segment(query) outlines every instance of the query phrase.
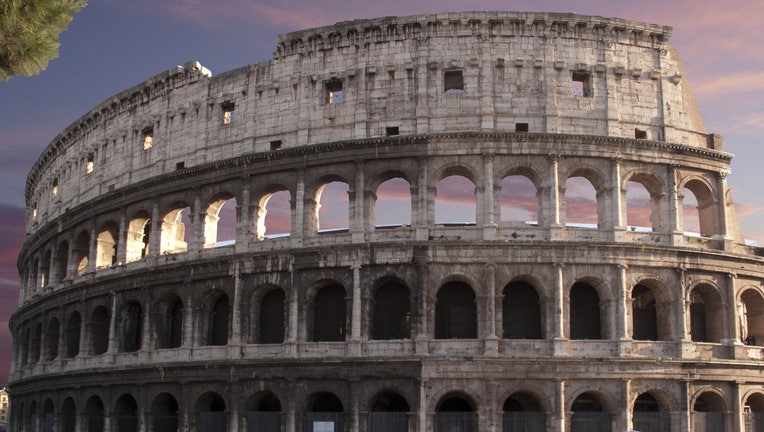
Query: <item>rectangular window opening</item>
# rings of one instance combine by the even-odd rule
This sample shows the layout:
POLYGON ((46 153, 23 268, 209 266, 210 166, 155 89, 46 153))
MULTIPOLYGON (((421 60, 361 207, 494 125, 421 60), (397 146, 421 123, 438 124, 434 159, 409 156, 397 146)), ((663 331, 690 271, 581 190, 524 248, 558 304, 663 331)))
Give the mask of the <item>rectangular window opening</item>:
POLYGON ((518 132, 529 132, 529 124, 527 123, 516 123, 515 128, 516 126, 515 131, 518 132))
POLYGON ((270 147, 271 151, 277 151, 281 149, 282 147, 282 140, 275 140, 270 142, 270 147))
POLYGON ((588 73, 584 73, 574 72, 572 76, 571 89, 571 93, 573 96, 586 97, 591 97, 591 92, 590 77, 588 73))
POLYGON ((55 197, 58 195, 58 179, 54 179, 52 186, 51 193, 52 196, 55 197))
POLYGON ((145 128, 142 132, 142 139, 143 149, 145 150, 150 149, 153 145, 153 128, 145 128))
POLYGON ((634 133, 635 131, 635 138, 638 139, 647 139, 647 131, 638 129, 639 128, 635 128, 634 133))
POLYGON ((342 80, 336 79, 332 79, 326 83, 327 101, 330 104, 340 104, 344 102, 343 91, 343 85, 342 80))
POLYGON ((464 82, 462 70, 451 70, 447 71, 444 71, 444 90, 445 94, 462 94, 464 91, 464 82))
POLYGON ((393 127, 387 127, 385 128, 386 132, 386 136, 398 136, 399 134, 399 127, 395 126, 393 127))
POLYGON ((87 156, 86 165, 86 174, 89 174, 93 172, 94 166, 94 154, 90 154, 87 156))
POLYGON ((230 102, 225 102, 221 104, 222 114, 222 124, 225 125, 231 124, 234 120, 234 116, 235 104, 229 101, 230 102))
POLYGON ((185 162, 177 162, 176 165, 176 170, 180 170, 185 168, 185 162))

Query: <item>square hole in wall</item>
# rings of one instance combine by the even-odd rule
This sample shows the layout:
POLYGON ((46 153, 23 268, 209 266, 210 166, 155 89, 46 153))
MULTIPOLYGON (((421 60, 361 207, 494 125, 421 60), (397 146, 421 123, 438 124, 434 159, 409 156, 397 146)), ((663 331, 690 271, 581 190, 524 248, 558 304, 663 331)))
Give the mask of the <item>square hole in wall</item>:
POLYGON ((387 127, 385 128, 386 134, 386 136, 398 136, 399 134, 399 128, 398 126, 394 126, 392 127, 387 127))
POLYGON ((587 73, 574 72, 572 75, 571 89, 571 93, 573 96, 586 97, 591 97, 591 76, 587 73))
POLYGON ((462 94, 464 91, 464 83, 463 74, 462 70, 448 70, 444 72, 444 90, 445 94, 462 94))
POLYGON ((325 86, 326 90, 326 98, 328 104, 340 104, 344 102, 343 89, 343 84, 342 80, 338 79, 334 79, 327 81, 325 86))
POLYGON ((185 162, 180 162, 176 163, 176 170, 180 170, 185 168, 185 162))
POLYGON ((281 149, 282 147, 282 140, 275 140, 270 142, 270 147, 271 151, 277 151, 281 149))
POLYGON ((529 132, 529 124, 527 123, 516 123, 515 126, 515 132, 529 132))

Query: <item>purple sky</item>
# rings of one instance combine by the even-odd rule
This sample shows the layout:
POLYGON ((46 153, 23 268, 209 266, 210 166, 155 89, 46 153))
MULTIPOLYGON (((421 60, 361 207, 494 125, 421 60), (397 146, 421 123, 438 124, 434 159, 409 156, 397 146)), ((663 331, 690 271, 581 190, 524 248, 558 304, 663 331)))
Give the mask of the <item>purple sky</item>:
MULTIPOLYGON (((33 78, 15 78, 0 85, 0 295, 0 386, 6 381, 10 351, 7 322, 17 303, 18 275, 15 266, 17 253, 24 239, 23 214, 25 175, 45 146, 70 123, 107 98, 154 75, 189 60, 198 60, 215 74, 272 57, 278 34, 352 19, 465 10, 465 2, 452 0, 392 1, 300 0, 262 1, 249 0, 94 0, 77 15, 61 39, 60 57, 50 63, 46 71, 33 78)), ((709 130, 725 137, 725 150, 736 154, 728 180, 732 190, 745 237, 764 243, 764 195, 758 188, 759 163, 764 160, 764 22, 764 3, 760 0, 737 0, 730 2, 703 0, 644 0, 640 1, 600 0, 526 0, 520 1, 472 0, 468 9, 566 12, 622 18, 674 27, 671 43, 678 50, 709 130)), ((528 214, 520 203, 516 209, 507 209, 507 214, 528 214)))

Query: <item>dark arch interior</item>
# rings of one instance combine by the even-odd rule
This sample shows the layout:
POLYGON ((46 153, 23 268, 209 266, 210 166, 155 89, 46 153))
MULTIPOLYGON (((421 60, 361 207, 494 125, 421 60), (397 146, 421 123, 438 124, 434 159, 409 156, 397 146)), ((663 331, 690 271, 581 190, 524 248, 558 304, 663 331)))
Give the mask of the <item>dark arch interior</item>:
POLYGON ((406 400, 400 394, 390 391, 386 391, 379 394, 374 401, 371 407, 371 411, 396 412, 409 412, 409 406, 406 400))
POLYGON ((306 411, 311 412, 343 412, 344 410, 342 403, 334 394, 327 392, 322 392, 313 395, 307 404, 306 411))
POLYGON ((438 412, 470 412, 474 411, 472 404, 466 399, 460 396, 452 396, 447 398, 440 402, 437 409, 438 412))

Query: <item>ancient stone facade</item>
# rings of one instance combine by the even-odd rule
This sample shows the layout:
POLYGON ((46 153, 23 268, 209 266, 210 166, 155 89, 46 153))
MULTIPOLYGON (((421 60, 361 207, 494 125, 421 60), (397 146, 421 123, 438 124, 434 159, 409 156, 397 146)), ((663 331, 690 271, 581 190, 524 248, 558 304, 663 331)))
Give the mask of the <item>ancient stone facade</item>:
POLYGON ((764 394, 762 371, 764 330, 764 270, 758 249, 744 243, 726 182, 731 156, 723 151, 721 137, 706 133, 677 55, 668 42, 671 28, 613 19, 564 14, 494 12, 433 15, 354 21, 280 36, 274 58, 214 76, 196 61, 164 72, 103 102, 70 126, 48 146, 28 176, 27 238, 18 262, 22 280, 19 309, 10 322, 14 345, 11 381, 13 431, 375 431, 761 431, 764 394), (572 223, 571 179, 584 179, 595 201, 588 223, 572 223), (450 220, 444 180, 462 184, 470 206, 467 218, 450 220), (644 189, 650 221, 639 227, 629 221, 631 184, 644 189), (530 216, 505 211, 520 184, 531 191, 530 216), (697 200, 696 235, 686 233, 688 195, 697 200), (331 207, 344 215, 344 226, 321 228, 331 207), (396 185, 402 208, 390 207, 390 185, 396 185), (327 204, 328 190, 335 187, 346 195, 327 204), (273 208, 278 198, 288 205, 280 214, 273 208), (384 211, 395 216, 395 223, 381 223, 384 211), (223 208, 236 204, 228 225, 223 208))

